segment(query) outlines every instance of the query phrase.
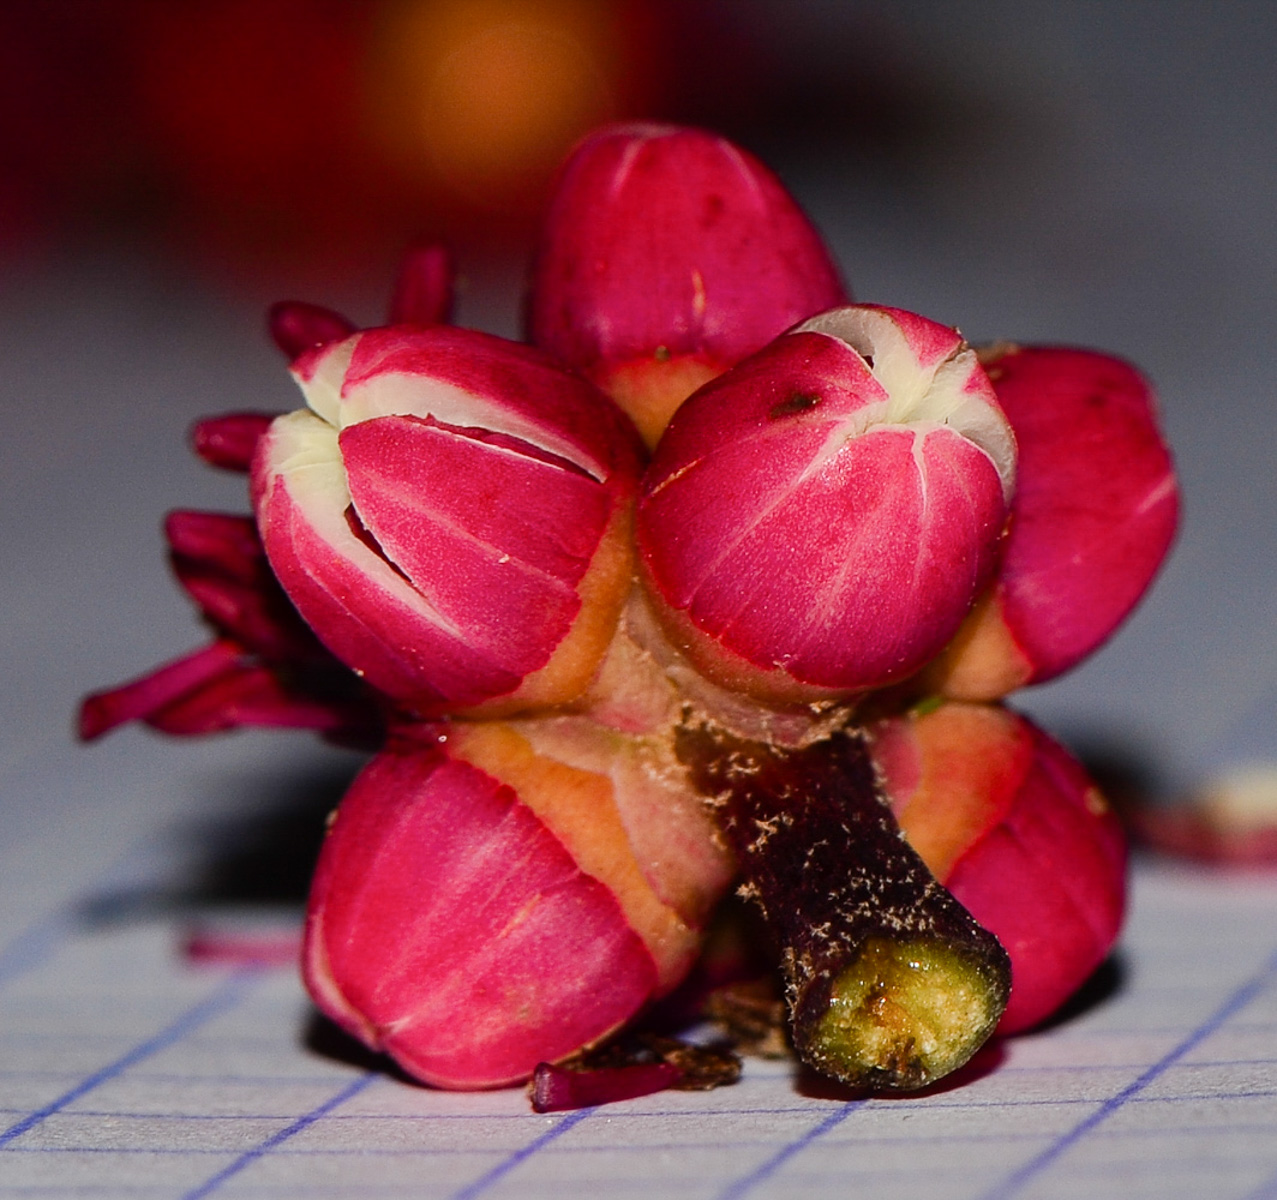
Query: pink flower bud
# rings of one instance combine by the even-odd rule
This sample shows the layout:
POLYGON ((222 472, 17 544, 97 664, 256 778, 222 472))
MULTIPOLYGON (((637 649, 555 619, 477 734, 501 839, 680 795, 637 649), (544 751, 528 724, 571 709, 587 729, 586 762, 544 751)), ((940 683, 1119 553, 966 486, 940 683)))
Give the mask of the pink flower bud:
POLYGON ((937 878, 1006 949, 1013 965, 1011 999, 998 1027, 1005 1034, 1021 1031, 1047 1018, 1066 1001, 1107 956, 1121 928, 1125 899, 1125 843, 1118 821, 1080 764, 1060 745, 1022 717, 996 706, 951 702, 933 710, 879 721, 871 729, 873 756, 903 831, 937 878))
POLYGON ((584 140, 565 164, 547 220, 533 280, 529 319, 531 339, 595 381, 627 410, 652 445, 676 407, 695 388, 754 351, 793 324, 848 299, 836 267, 818 234, 775 176, 753 157, 716 134, 648 123, 605 128, 584 140))
POLYGON ((1008 538, 997 583, 948 650, 926 677, 929 686, 963 699, 993 699, 1019 686, 1046 681, 1069 669, 1107 640, 1144 595, 1167 554, 1178 524, 1179 500, 1173 464, 1159 428, 1154 395, 1144 377, 1123 361, 1082 349, 1028 348, 1007 350, 987 365, 997 396, 1015 432, 1019 451, 1018 477, 1008 538))
POLYGON ((526 347, 465 329, 397 327, 367 331, 299 358, 293 369, 311 407, 278 419, 263 444, 254 475, 255 509, 271 565, 294 604, 333 653, 385 694, 420 713, 454 712, 500 696, 510 709, 571 701, 586 687, 611 637, 632 576, 628 530, 641 450, 626 418, 590 385, 526 347))
POLYGON ((670 760, 657 772, 646 758, 663 753, 575 717, 547 722, 434 726, 393 742, 362 773, 339 808, 321 854, 310 900, 304 966, 306 984, 319 1007, 346 1029, 426 1082, 452 1088, 494 1087, 528 1078, 539 1062, 560 1060, 622 1026, 649 1000, 677 984, 693 962, 707 908, 727 884, 731 870, 701 803, 670 760))
POLYGON ((983 370, 956 331, 901 310, 855 305, 805 322, 694 395, 675 416, 645 477, 636 523, 640 562, 671 639, 712 679, 777 703, 841 696, 885 685, 916 670, 948 643, 993 570, 1014 474, 1015 445, 983 370))

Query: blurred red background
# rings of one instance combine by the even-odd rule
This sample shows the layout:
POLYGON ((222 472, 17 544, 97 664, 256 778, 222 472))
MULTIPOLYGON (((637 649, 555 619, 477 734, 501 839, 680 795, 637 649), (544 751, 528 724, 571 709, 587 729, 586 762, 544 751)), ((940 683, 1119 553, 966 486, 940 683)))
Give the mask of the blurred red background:
POLYGON ((11 249, 88 229, 171 239, 199 255, 262 267, 302 268, 320 255, 329 270, 418 232, 490 243, 519 233, 537 204, 558 157, 590 124, 644 111, 659 88, 649 54, 649 6, 602 5, 586 0, 183 0, 111 0, 10 0, 0 8, 0 101, 7 116, 0 130, 0 243, 11 249))
POLYGON ((579 136, 602 121, 641 117, 710 124, 745 141, 837 121, 841 138, 881 140, 915 107, 903 102, 882 40, 855 39, 841 71, 821 73, 789 56, 754 8, 713 0, 77 0, 5 0, 0 10, 0 255, 49 248, 86 235, 130 239, 196 258, 224 273, 308 280, 361 273, 361 263, 383 262, 409 240, 426 236, 482 253, 524 246, 559 159, 579 136), (854 46, 875 45, 871 60, 854 46))

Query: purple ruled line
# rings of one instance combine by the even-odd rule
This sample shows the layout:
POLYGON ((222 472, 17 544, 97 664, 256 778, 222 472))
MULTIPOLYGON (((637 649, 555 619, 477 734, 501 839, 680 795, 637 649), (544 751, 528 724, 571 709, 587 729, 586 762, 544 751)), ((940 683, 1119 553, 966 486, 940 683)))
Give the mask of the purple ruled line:
POLYGON ((1246 1195, 1242 1200, 1277 1200, 1277 1175, 1272 1175, 1256 1189, 1246 1195))
POLYGON ((863 1107, 866 1101, 860 1100, 841 1104, 799 1138, 785 1146, 745 1176, 735 1181, 718 1194, 717 1200, 739 1200, 768 1179, 788 1161, 845 1120, 854 1112, 863 1107))
POLYGON ((60 910, 36 922, 8 942, 0 951, 0 989, 44 963, 67 937, 76 925, 70 910, 60 910))
POLYGON ((979 1200, 1009 1200, 1071 1148, 1135 1098, 1174 1065, 1250 1003, 1272 982, 1277 970, 1277 951, 1269 957, 1260 971, 1240 986, 1208 1017, 1174 1048, 1123 1089, 994 1188, 982 1196, 979 1200))
POLYGON ((454 1193, 449 1200, 473 1200, 491 1188, 513 1170, 561 1137, 596 1111, 592 1106, 570 1112, 532 1142, 510 1155, 473 1182, 454 1193))
POLYGON ((184 1194, 182 1200, 202 1200, 245 1169, 306 1129, 370 1085, 380 1075, 376 1072, 369 1072, 351 1081, 327 1100, 246 1152, 202 1184, 184 1194))
POLYGON ((89 1092, 114 1079, 138 1063, 177 1043, 213 1018, 238 1004, 246 993, 248 982, 260 976, 262 971, 254 967, 236 973, 226 980, 213 994, 189 1009, 156 1035, 137 1045, 115 1061, 90 1074, 50 1103, 26 1116, 0 1133, 0 1150, 89 1092))

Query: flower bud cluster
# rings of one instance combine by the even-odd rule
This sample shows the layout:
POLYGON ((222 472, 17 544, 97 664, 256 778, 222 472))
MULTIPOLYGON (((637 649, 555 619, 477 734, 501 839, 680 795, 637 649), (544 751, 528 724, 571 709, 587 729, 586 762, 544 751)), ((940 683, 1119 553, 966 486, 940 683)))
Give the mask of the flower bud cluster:
POLYGON ((211 463, 251 471, 255 520, 175 513, 169 531, 179 578, 218 633, 211 649, 85 704, 86 737, 133 717, 192 733, 246 722, 310 725, 334 736, 369 727, 381 748, 336 812, 312 887, 303 970, 314 1001, 340 1025, 427 1082, 460 1088, 509 1084, 606 1037, 684 979, 734 863, 675 746, 690 713, 746 736, 797 746, 854 721, 865 728, 884 793, 926 866, 1008 950, 1014 974, 1004 1033, 1048 1017, 1106 955, 1121 925, 1124 867, 1121 833, 1084 771, 1061 746, 999 703, 1007 691, 1066 671, 1104 641, 1137 602, 1166 554, 1177 520, 1177 490, 1147 384, 1125 363, 1086 351, 1007 347, 981 356, 951 327, 900 309, 852 302, 824 243, 773 174, 738 147, 702 131, 643 125, 609 128, 585 140, 563 169, 533 274, 527 345, 450 325, 451 266, 435 247, 408 255, 386 327, 364 330, 313 304, 276 305, 270 322, 306 405, 274 420, 242 413, 200 426, 196 446, 211 463))

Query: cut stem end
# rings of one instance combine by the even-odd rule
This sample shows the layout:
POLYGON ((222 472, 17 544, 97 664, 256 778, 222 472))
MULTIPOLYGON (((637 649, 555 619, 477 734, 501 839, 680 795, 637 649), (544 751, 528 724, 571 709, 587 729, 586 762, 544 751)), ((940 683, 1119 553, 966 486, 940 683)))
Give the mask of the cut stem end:
POLYGON ((966 1063, 991 1033, 1001 1013, 997 987, 982 963, 942 939, 926 938, 896 942, 881 937, 867 941, 858 957, 833 980, 825 1012, 812 1022, 799 1053, 816 1069, 844 1083, 877 1091, 906 1091, 926 1087, 966 1063))

